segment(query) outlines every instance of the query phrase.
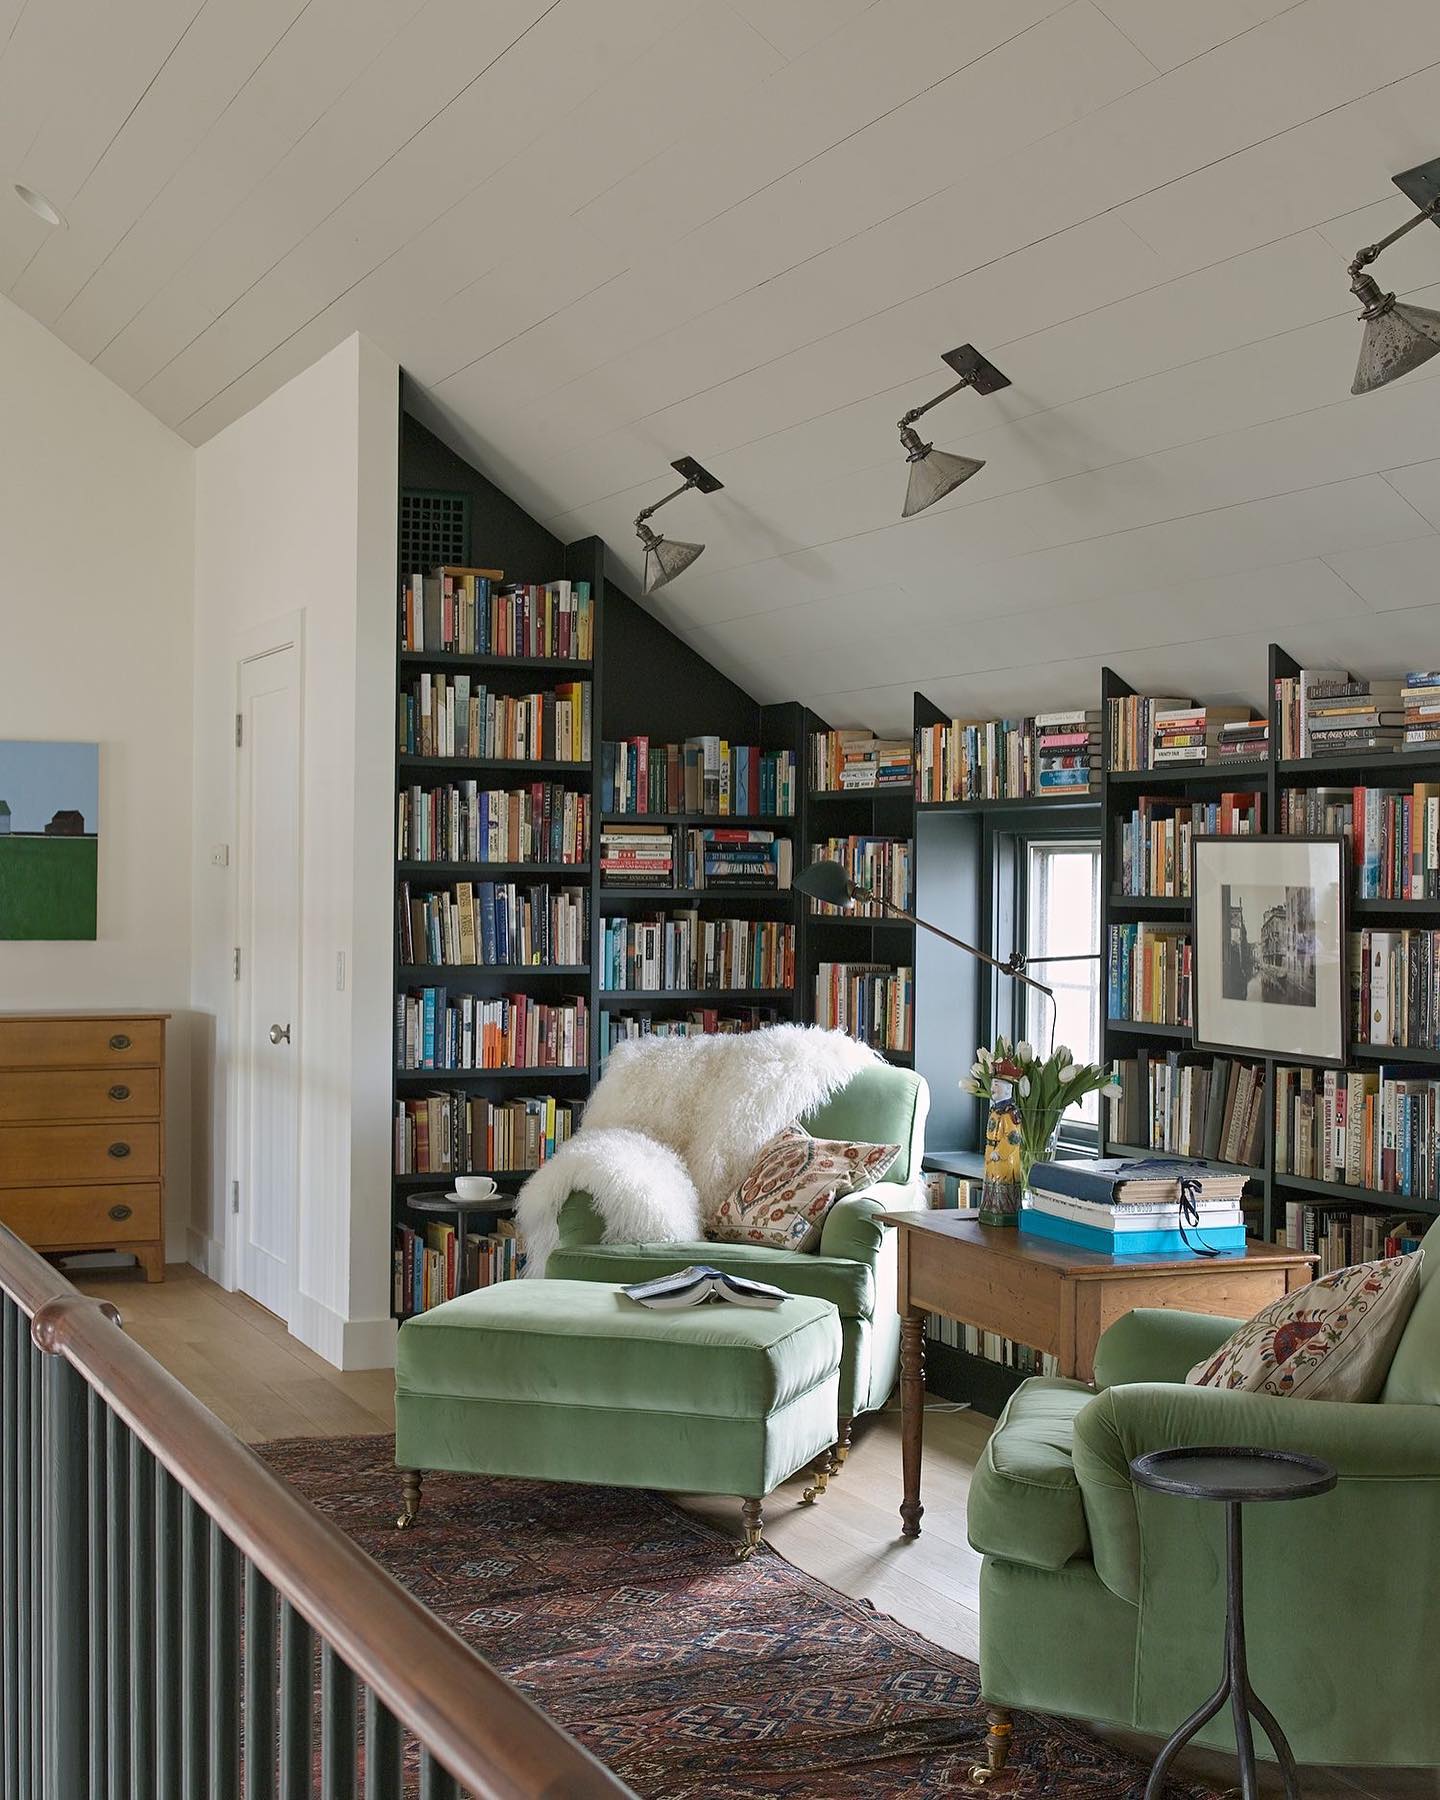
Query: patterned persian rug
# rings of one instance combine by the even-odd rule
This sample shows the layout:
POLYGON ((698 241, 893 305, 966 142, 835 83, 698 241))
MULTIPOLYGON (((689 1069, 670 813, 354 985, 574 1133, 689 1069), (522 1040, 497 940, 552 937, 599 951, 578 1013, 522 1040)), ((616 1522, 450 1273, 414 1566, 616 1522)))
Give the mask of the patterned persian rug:
MULTIPOLYGON (((393 1529, 399 1496, 389 1437, 289 1440, 260 1447, 265 1460, 646 1800, 921 1800, 990 1791, 1008 1800, 1142 1800, 1146 1771, 1070 1722, 1017 1714, 1010 1774, 988 1791, 968 1781, 986 1735, 976 1667, 797 1569, 767 1547, 747 1564, 733 1561, 733 1542, 656 1494, 438 1474, 427 1476, 419 1521, 408 1533, 393 1529)), ((1167 1800, 1214 1800, 1194 1788, 1171 1786, 1167 1800)))

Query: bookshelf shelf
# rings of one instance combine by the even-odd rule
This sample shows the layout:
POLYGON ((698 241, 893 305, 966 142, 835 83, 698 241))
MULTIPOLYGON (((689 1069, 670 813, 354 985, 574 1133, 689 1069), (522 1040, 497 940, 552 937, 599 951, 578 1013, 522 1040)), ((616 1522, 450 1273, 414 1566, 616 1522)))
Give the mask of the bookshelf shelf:
POLYGON ((426 964, 397 965, 397 973, 403 981, 434 985, 445 982, 448 978, 463 975, 485 975, 508 979, 525 976, 539 976, 577 979, 589 976, 590 964, 494 964, 478 963, 426 964))
POLYGON ((1279 777, 1329 776, 1354 773, 1363 785, 1408 786, 1414 778, 1404 773, 1409 768, 1433 769, 1440 764, 1440 744, 1431 749, 1415 752, 1404 751, 1376 752, 1277 760, 1276 769, 1279 777), (1382 778, 1376 782, 1377 771, 1382 778))
POLYGON ((1351 917, 1380 916, 1423 917, 1434 918, 1440 911, 1440 900, 1359 899, 1351 901, 1348 909, 1351 917))
POLYGON ((928 815, 967 815, 991 813, 1093 811, 1097 804, 1098 788, 1093 787, 1075 793, 1035 794, 1023 796, 967 800, 915 802, 915 813, 928 815))
POLYGON ((398 662, 401 670, 483 670, 499 672, 541 672, 561 676, 590 674, 595 666, 590 660, 552 658, 531 656, 517 657, 489 654, 465 654, 453 652, 420 650, 399 652, 398 662))
POLYGON ((1113 787, 1143 790, 1150 787, 1184 787, 1197 782, 1218 783, 1223 786, 1238 785, 1257 780, 1264 781, 1270 766, 1266 760, 1248 760, 1243 762, 1190 764, 1139 770, 1111 770, 1105 777, 1107 783, 1113 787))
POLYGON ((1159 912, 1183 915, 1188 915, 1191 910, 1191 899, 1187 896, 1138 896, 1112 892, 1109 896, 1109 904, 1112 910, 1130 912, 1159 912))
POLYGON ((1420 1047, 1386 1046, 1356 1042, 1348 1045, 1347 1054, 1350 1059, 1360 1061, 1410 1064, 1415 1067, 1429 1067, 1440 1068, 1440 1049, 1420 1047))
POLYGON ((897 799, 914 801, 914 790, 912 784, 892 784, 883 786, 875 786, 845 789, 811 789, 807 797, 810 802, 820 804, 862 801, 897 799))
POLYGON ((670 887, 607 887, 602 883, 599 892, 602 903, 619 899, 635 899, 645 901, 692 902, 763 899, 790 902, 793 890, 760 886, 742 887, 738 886, 697 889, 670 887))
POLYGON ((599 1005, 608 1010, 635 1006, 640 1003, 648 1005, 661 1003, 694 1005, 707 1002, 730 1007, 741 1005, 772 1005, 793 1003, 796 989, 720 988, 652 990, 602 989, 598 996, 599 1005))
POLYGON ((558 881, 568 879, 577 885, 586 885, 591 871, 591 863, 446 862, 402 861, 396 864, 397 877, 413 883, 430 880, 446 883, 458 880, 482 881, 492 879, 529 878, 539 881, 558 881))
POLYGON ((1139 1036, 1151 1036, 1188 1042, 1194 1038, 1191 1026, 1108 1018, 1105 1023, 1109 1031, 1139 1036))
POLYGON ((454 773, 467 771, 525 775, 569 775, 588 778, 592 770, 592 763, 553 759, 430 757, 401 754, 397 756, 397 766, 402 775, 408 772, 430 774, 454 773))
MULTIPOLYGON (((406 1191, 443 1183, 453 1184, 456 1177, 473 1175, 486 1176, 498 1182, 523 1181, 536 1171, 532 1169, 477 1169, 425 1172, 411 1172, 394 1175, 394 1184, 397 1189, 406 1191)), ((474 1210, 478 1211, 491 1209, 476 1202, 474 1210)), ((507 1208, 511 1202, 502 1199, 501 1206, 507 1208)))
POLYGON ((709 813, 617 813, 607 812, 600 815, 601 826, 652 825, 677 826, 707 829, 778 829, 798 826, 798 814, 766 814, 744 815, 709 813))
POLYGON ((1370 1188, 1293 1175, 1277 1169, 1274 1174, 1274 1185, 1278 1189, 1319 1196, 1328 1199, 1376 1207, 1392 1213, 1421 1213, 1431 1216, 1440 1216, 1440 1201, 1410 1197, 1370 1188))
POLYGON ((458 1081, 471 1082, 499 1080, 511 1081, 548 1082, 571 1079, 589 1079, 590 1064, 578 1066, 538 1066, 519 1068, 439 1069, 420 1069, 397 1066, 396 1081, 458 1081))

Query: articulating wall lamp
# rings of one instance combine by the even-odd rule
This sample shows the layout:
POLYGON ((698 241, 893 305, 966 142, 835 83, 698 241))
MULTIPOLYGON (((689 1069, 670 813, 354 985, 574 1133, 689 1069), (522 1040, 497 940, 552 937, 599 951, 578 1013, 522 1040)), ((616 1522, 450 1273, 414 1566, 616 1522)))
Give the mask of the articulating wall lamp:
POLYGON ((724 485, 691 457, 681 457, 671 464, 672 468, 685 478, 681 486, 640 512, 634 521, 637 535, 645 550, 643 593, 649 594, 664 586, 691 565, 703 552, 705 544, 671 540, 651 530, 645 522, 661 507, 692 488, 706 494, 721 490, 724 485))
POLYGON ((942 358, 962 379, 924 405, 909 410, 898 423, 901 439, 911 468, 902 518, 914 516, 954 490, 985 466, 984 461, 937 451, 912 428, 918 420, 936 406, 968 386, 985 395, 1010 385, 1009 379, 969 344, 946 353, 942 358))
POLYGON ((1376 389, 1416 369, 1440 351, 1440 312, 1398 301, 1394 292, 1385 293, 1367 271, 1384 250, 1428 219, 1440 225, 1440 158, 1394 177, 1396 184, 1420 209, 1415 216, 1380 241, 1360 250, 1348 268, 1351 290, 1362 303, 1363 340, 1351 393, 1358 395, 1376 389))

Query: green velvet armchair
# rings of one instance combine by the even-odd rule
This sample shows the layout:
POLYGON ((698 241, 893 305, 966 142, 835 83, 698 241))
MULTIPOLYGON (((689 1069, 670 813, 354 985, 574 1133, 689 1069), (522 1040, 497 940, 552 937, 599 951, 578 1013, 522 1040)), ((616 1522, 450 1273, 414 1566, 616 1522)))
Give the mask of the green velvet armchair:
MULTIPOLYGON (((1254 1685, 1304 1764, 1440 1766, 1440 1358, 1440 1226, 1429 1230, 1420 1290, 1379 1401, 1368 1404, 1289 1399, 1183 1385, 1187 1370, 1222 1343, 1238 1322, 1172 1311, 1134 1311, 1107 1330, 1096 1352, 1096 1391, 1070 1380, 1031 1380, 1016 1391, 995 1429, 969 1490, 969 1537, 984 1557, 980 1587, 981 1681, 992 1719, 987 1749, 992 1770, 1005 1765, 1012 1707, 1063 1714, 1165 1737, 1213 1692, 1221 1667, 1225 1589, 1224 1508, 1140 1490, 1130 1479, 1129 1461, 1143 1452, 1190 1444, 1232 1444, 1310 1452, 1338 1468, 1339 1485, 1321 1499, 1247 1509, 1245 1569, 1248 1654, 1254 1685)), ((1228 1708, 1196 1741, 1232 1750, 1228 1708)))
POLYGON ((899 1355, 895 1230, 878 1222, 881 1212, 916 1205, 912 1183, 919 1176, 929 1099, 926 1081, 912 1072, 879 1063, 860 1072, 825 1104, 800 1121, 813 1135, 848 1141, 899 1143, 902 1151, 884 1181, 838 1201, 827 1216, 816 1252, 775 1251, 760 1246, 703 1241, 635 1244, 601 1242, 601 1223, 587 1192, 571 1192, 559 1218, 559 1244, 547 1261, 547 1278, 625 1283, 647 1279, 701 1261, 782 1287, 789 1292, 832 1301, 841 1317, 843 1340, 840 1380, 838 1460, 844 1462, 854 1416, 883 1405, 896 1383, 899 1355))

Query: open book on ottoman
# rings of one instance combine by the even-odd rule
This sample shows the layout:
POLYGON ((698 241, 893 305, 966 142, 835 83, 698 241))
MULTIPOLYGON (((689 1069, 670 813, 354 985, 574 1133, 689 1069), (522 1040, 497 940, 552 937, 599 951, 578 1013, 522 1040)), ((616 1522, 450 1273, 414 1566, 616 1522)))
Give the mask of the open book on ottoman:
POLYGON ((777 1308, 786 1295, 782 1289, 704 1265, 693 1265, 683 1270, 644 1282, 625 1286, 620 1290, 639 1304, 656 1309, 674 1309, 699 1305, 713 1298, 738 1306, 769 1309, 777 1308))

